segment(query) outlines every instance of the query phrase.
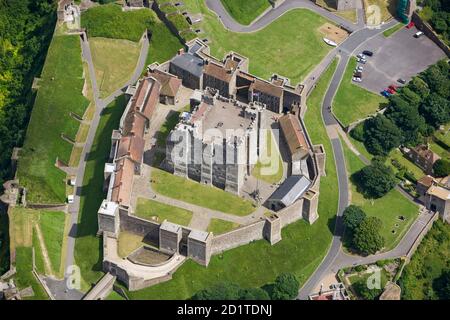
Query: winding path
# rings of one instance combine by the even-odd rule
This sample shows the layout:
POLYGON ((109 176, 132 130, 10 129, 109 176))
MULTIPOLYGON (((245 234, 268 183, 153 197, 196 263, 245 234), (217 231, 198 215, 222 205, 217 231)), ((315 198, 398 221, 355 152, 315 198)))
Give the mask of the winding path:
POLYGON ((64 280, 58 280, 50 278, 46 279, 47 284, 55 297, 57 299, 67 300, 80 299, 83 294, 79 291, 68 287, 68 276, 67 272, 75 263, 74 259, 75 243, 77 236, 77 228, 79 216, 81 197, 81 193, 88 156, 93 144, 95 135, 99 124, 102 111, 108 104, 115 100, 118 96, 122 95, 128 86, 137 82, 145 66, 149 45, 148 37, 145 33, 141 39, 142 46, 138 62, 133 74, 128 82, 121 88, 117 90, 105 99, 100 99, 99 90, 95 74, 95 69, 87 36, 84 32, 81 37, 82 58, 87 62, 90 76, 94 99, 95 107, 95 112, 92 120, 90 124, 89 132, 80 158, 81 159, 76 172, 76 181, 74 198, 74 202, 69 205, 68 211, 71 216, 70 221, 69 233, 67 242, 65 268, 65 276, 64 280))
POLYGON ((354 24, 343 18, 334 14, 331 12, 316 5, 310 0, 286 0, 276 8, 267 10, 264 14, 259 17, 248 26, 242 25, 234 20, 233 18, 223 6, 220 0, 206 0, 206 4, 209 9, 216 13, 225 27, 231 31, 236 32, 254 32, 264 28, 285 13, 291 10, 296 9, 303 8, 311 10, 341 26, 352 32, 364 27, 364 15, 361 2, 359 2, 357 12, 358 22, 354 24))

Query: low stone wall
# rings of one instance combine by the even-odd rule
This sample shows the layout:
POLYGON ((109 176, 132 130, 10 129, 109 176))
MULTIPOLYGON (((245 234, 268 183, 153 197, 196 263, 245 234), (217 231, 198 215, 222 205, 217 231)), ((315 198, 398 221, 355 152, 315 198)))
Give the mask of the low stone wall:
POLYGON ((261 220, 254 223, 237 229, 224 234, 218 236, 214 236, 212 240, 211 249, 211 255, 215 254, 243 245, 247 244, 253 241, 263 239, 264 232, 265 220, 261 220))
POLYGON ((412 246, 409 250, 406 256, 407 262, 409 262, 409 261, 424 237, 428 232, 431 228, 436 220, 439 218, 439 214, 437 213, 433 213, 434 215, 433 217, 427 224, 418 236, 414 242, 412 246))
POLYGON ((438 46, 445 52, 448 57, 450 57, 450 49, 439 37, 428 23, 422 20, 422 18, 416 13, 418 12, 413 12, 411 20, 420 31, 421 31, 438 46))
POLYGON ((116 264, 110 261, 106 260, 103 263, 103 272, 109 272, 117 277, 118 280, 125 284, 129 291, 134 291, 146 288, 153 285, 173 279, 172 278, 172 273, 161 277, 145 280, 142 278, 133 276, 133 275, 130 276, 127 271, 120 267, 116 264))
POLYGON ((152 242, 159 245, 159 232, 160 224, 142 219, 135 216, 130 215, 125 211, 120 211, 120 230, 133 233, 145 237, 152 242))

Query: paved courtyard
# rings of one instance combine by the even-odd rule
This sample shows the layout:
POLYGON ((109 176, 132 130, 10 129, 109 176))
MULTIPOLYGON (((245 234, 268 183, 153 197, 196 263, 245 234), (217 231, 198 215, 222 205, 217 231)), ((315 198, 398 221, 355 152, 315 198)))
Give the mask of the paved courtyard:
POLYGON ((445 53, 425 35, 419 38, 412 37, 418 30, 415 28, 409 29, 403 28, 387 38, 381 33, 359 48, 355 53, 356 54, 364 50, 369 50, 375 53, 372 57, 367 57, 367 62, 364 66, 363 77, 363 82, 359 84, 368 90, 379 93, 391 84, 401 85, 396 80, 402 78, 408 81, 415 75, 424 70, 430 65, 445 57, 445 53))

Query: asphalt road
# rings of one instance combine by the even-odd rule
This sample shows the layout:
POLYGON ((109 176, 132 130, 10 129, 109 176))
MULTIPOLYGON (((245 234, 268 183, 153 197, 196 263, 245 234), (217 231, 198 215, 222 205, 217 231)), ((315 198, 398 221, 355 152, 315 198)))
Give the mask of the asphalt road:
POLYGON ((305 8, 313 11, 323 16, 337 24, 343 26, 351 32, 364 27, 363 11, 362 7, 357 9, 358 23, 354 24, 345 19, 330 12, 316 5, 311 0, 287 0, 275 9, 271 9, 267 11, 248 26, 242 25, 235 21, 223 6, 220 0, 206 0, 206 4, 209 9, 216 13, 225 27, 234 32, 252 32, 257 31, 265 27, 289 10, 300 8, 305 8))

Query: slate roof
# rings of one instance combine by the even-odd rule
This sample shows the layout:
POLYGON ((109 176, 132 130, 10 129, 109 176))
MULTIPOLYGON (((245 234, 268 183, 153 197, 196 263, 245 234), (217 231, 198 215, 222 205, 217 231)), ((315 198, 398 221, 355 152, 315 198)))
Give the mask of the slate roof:
POLYGON ((307 191, 311 184, 311 181, 302 175, 292 175, 287 178, 274 193, 270 196, 269 201, 278 201, 282 203, 286 207, 291 205, 303 195, 307 191))
POLYGON ((204 63, 202 59, 193 55, 189 53, 183 53, 185 54, 178 55, 172 59, 171 63, 180 68, 200 78, 202 76, 203 70, 203 65, 204 63))

